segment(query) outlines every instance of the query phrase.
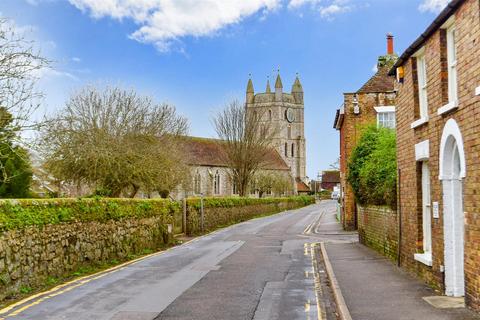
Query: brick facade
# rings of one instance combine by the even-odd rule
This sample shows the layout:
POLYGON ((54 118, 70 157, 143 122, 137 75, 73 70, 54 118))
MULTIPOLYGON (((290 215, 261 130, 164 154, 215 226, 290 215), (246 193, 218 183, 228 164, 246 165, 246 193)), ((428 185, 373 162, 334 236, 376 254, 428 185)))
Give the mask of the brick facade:
POLYGON ((341 109, 337 110, 334 126, 339 132, 340 142, 340 171, 341 195, 341 222, 345 230, 356 230, 358 223, 356 205, 353 191, 350 185, 347 181, 348 173, 348 163, 350 156, 360 137, 362 128, 369 124, 376 123, 377 119, 377 114, 376 107, 389 106, 395 106, 394 78, 388 75, 390 67, 389 61, 393 61, 397 57, 391 52, 385 56, 380 57, 378 63, 378 70, 373 77, 368 80, 362 88, 353 93, 344 93, 344 102, 341 109), (355 108, 358 104, 358 113, 355 112, 355 108))
MULTIPOLYGON (((421 42, 415 42, 400 59, 396 67, 403 67, 403 83, 398 83, 397 109, 397 149, 398 167, 400 171, 399 188, 401 215, 401 265, 434 287, 445 291, 445 280, 444 267, 451 256, 445 256, 444 238, 449 229, 444 227, 447 209, 443 204, 451 192, 444 188, 446 177, 440 175, 440 164, 442 136, 446 137, 446 125, 454 123, 458 126, 463 142, 463 153, 461 149, 461 141, 455 140, 459 144, 460 164, 464 156, 465 177, 460 176, 463 186, 464 236, 464 258, 465 298, 467 305, 480 311, 480 214, 479 210, 480 198, 480 160, 480 97, 476 91, 480 84, 480 5, 478 0, 470 0, 458 1, 454 0, 431 27, 429 36, 421 42), (438 203, 438 219, 431 210, 432 266, 416 260, 413 255, 423 251, 422 208, 422 193, 418 149, 416 153, 415 145, 422 142, 428 144, 423 160, 428 160, 430 175, 431 205, 438 203), (446 33, 442 26, 450 17, 454 17, 456 54, 457 59, 458 107, 439 115, 439 109, 448 103, 448 81, 446 33), (428 109, 428 121, 414 128, 411 126, 419 117, 418 86, 415 53, 423 47, 426 64, 428 109)), ((451 211, 459 204, 453 203, 451 211)), ((451 141, 454 136, 448 136, 451 141)))

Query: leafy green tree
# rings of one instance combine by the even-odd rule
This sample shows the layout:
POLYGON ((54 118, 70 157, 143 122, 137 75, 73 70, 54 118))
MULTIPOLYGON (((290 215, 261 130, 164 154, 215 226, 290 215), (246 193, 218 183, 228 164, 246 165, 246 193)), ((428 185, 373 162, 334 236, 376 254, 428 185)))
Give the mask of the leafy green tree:
POLYGON ((352 187, 353 191, 358 202, 362 204, 385 205, 396 206, 396 200, 397 169, 396 158, 396 135, 394 130, 386 128, 377 128, 377 126, 372 125, 365 128, 358 143, 352 153, 348 166, 348 181, 352 187))
POLYGON ((12 123, 14 122, 13 117, 6 108, 0 107, 0 173, 0 198, 24 198, 30 196, 30 187, 32 179, 32 172, 28 152, 20 146, 15 144, 17 136, 17 128, 12 123))

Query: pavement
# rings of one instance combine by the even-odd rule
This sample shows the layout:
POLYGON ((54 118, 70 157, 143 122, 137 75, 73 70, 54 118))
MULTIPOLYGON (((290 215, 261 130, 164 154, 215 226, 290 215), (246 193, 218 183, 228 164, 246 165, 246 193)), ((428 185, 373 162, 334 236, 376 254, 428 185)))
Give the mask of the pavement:
POLYGON ((436 292, 398 267, 389 260, 372 250, 356 242, 352 243, 341 243, 335 242, 335 232, 342 233, 340 224, 336 223, 335 215, 331 214, 325 216, 317 230, 317 234, 330 234, 329 239, 324 240, 328 258, 331 264, 342 294, 353 320, 411 320, 422 319, 435 320, 446 319, 461 320, 480 319, 480 316, 464 308, 453 308, 437 309, 422 299, 426 297, 439 296, 436 292))
POLYGON ((478 319, 466 309, 436 309, 423 301, 421 297, 435 295, 428 288, 399 270, 392 263, 357 243, 358 235, 342 231, 335 217, 336 205, 335 201, 324 201, 319 204, 241 223, 199 238, 180 246, 101 273, 78 279, 27 299, 0 311, 0 320, 22 319, 61 320, 135 320, 178 319, 213 320, 217 319, 290 320, 300 319, 333 320, 339 319, 333 291, 329 281, 319 243, 324 243, 340 288, 353 319, 478 319))

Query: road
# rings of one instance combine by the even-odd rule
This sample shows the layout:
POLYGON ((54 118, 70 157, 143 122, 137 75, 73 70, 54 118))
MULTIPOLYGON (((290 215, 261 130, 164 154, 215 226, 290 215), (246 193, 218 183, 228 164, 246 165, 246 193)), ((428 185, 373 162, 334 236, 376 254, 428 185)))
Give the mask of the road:
POLYGON ((335 219, 335 201, 325 201, 319 204, 241 223, 199 238, 185 244, 110 271, 84 278, 36 296, 0 314, 0 319, 54 319, 105 320, 202 319, 252 319, 256 320, 277 319, 331 319, 333 311, 328 292, 322 292, 324 273, 316 258, 317 252, 314 243, 327 240, 341 242, 355 241, 355 235, 340 232, 335 219))

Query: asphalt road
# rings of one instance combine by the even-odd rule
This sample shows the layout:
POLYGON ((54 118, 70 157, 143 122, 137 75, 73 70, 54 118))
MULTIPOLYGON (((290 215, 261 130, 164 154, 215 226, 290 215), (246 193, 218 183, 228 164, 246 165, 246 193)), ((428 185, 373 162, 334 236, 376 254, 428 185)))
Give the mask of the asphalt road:
POLYGON ((326 201, 318 204, 268 217, 248 221, 213 233, 167 251, 105 273, 93 275, 37 296, 0 314, 0 319, 37 319, 48 320, 59 319, 100 320, 207 319, 252 319, 256 320, 277 319, 321 319, 320 314, 325 318, 325 303, 329 301, 322 293, 314 243, 331 239, 335 233, 334 241, 346 242, 355 241, 355 236, 340 233, 334 218, 336 202, 326 201), (322 233, 317 229, 322 223, 322 233))

